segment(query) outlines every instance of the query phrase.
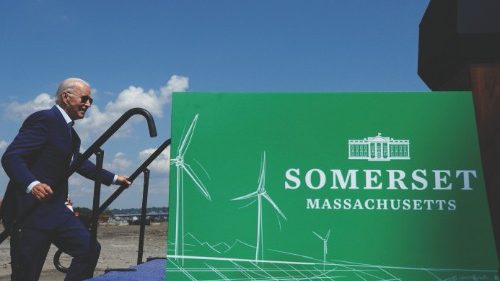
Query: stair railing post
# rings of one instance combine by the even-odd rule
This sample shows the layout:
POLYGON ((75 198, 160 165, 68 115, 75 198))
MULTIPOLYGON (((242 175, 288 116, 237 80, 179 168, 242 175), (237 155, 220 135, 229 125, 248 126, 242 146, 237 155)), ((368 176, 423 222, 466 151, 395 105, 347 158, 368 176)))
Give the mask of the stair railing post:
POLYGON ((144 177, 143 194, 141 210, 140 227, 139 240, 137 265, 141 264, 142 262, 144 246, 146 216, 147 208, 147 202, 148 194, 149 182, 150 170, 146 168, 143 172, 144 173, 144 177))
POLYGON ((90 250, 90 256, 95 258, 96 254, 95 251, 97 247, 97 233, 99 214, 100 214, 97 210, 99 209, 100 201, 100 197, 102 178, 104 151, 100 148, 95 152, 96 158, 96 174, 95 178, 94 191, 92 213, 90 227, 90 236, 91 234, 89 252, 90 250))

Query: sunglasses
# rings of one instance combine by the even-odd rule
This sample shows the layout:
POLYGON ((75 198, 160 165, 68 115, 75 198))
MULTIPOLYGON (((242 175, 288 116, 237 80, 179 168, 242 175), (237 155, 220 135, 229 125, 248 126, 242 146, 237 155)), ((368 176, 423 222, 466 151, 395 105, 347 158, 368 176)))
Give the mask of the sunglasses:
MULTIPOLYGON (((93 101, 93 100, 94 99, 89 96, 78 96, 80 97, 80 101, 82 104, 86 104, 88 101, 90 105, 92 105, 93 101)), ((69 92, 65 92, 69 95, 73 95, 69 92)))
POLYGON ((89 96, 80 96, 80 100, 82 104, 84 104, 88 102, 89 102, 90 105, 92 105, 93 101, 93 100, 94 99, 89 96))

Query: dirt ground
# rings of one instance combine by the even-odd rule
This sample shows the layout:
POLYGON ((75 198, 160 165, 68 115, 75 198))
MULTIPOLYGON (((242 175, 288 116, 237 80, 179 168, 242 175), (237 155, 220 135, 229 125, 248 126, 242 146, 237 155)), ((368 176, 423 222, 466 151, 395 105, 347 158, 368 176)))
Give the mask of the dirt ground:
MULTIPOLYGON (((98 240, 102 247, 100 257, 95 272, 95 276, 103 274, 105 269, 114 268, 126 268, 137 264, 139 233, 139 226, 132 226, 100 225, 98 229, 98 240)), ((165 253, 167 234, 167 223, 162 223, 157 225, 146 226, 143 259, 144 262, 149 257, 165 257, 165 253)), ((56 270, 53 264, 52 260, 57 248, 52 246, 49 252, 40 277, 40 281, 55 281, 64 279, 64 274, 56 270)), ((0 244, 0 281, 5 281, 10 280, 11 269, 10 266, 9 241, 7 240, 0 244)), ((67 267, 70 262, 70 257, 63 254, 61 258, 61 263, 67 267)), ((0 232, 4 230, 0 223, 0 232)))

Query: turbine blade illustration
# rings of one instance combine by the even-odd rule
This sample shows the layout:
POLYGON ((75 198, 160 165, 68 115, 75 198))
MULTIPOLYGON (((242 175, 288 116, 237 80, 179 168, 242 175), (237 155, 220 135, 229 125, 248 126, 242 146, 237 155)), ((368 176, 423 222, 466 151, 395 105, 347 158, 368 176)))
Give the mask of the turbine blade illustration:
POLYGON ((313 234, 319 238, 319 239, 323 241, 323 271, 326 272, 326 258, 328 251, 328 241, 330 234, 330 228, 324 238, 318 234, 316 232, 312 231, 313 234))
POLYGON ((243 206, 238 209, 242 209, 247 207, 251 205, 257 201, 257 199, 254 199, 254 200, 243 206))
MULTIPOLYGON (((262 155, 261 165, 260 167, 258 183, 257 190, 251 193, 238 197, 231 199, 234 200, 243 200, 253 198, 257 198, 256 201, 258 202, 257 207, 257 231, 256 246, 255 261, 257 262, 264 259, 264 244, 263 217, 263 207, 262 198, 264 197, 273 207, 276 212, 282 217, 286 220, 286 216, 284 214, 274 201, 270 197, 267 193, 265 189, 265 182, 266 160, 266 152, 264 151, 262 155)), ((255 200, 252 202, 251 203, 255 202, 255 200)), ((248 206, 249 204, 245 205, 248 206)), ((281 230, 281 223, 280 228, 281 230)))
POLYGON ((283 218, 283 219, 287 220, 286 216, 284 214, 274 201, 273 201, 267 193, 264 193, 263 196, 273 207, 283 218))
POLYGON ((236 198, 230 199, 235 201, 238 200, 242 200, 250 198, 257 196, 258 196, 258 192, 256 191, 254 192, 253 192, 249 194, 245 195, 244 195, 236 198))
POLYGON ((266 158, 266 152, 264 151, 263 153, 260 170, 259 175, 258 186, 258 190, 264 191, 265 185, 265 180, 266 158))
POLYGON ((197 176, 189 165, 185 163, 184 162, 181 166, 181 167, 188 175, 203 194, 209 201, 211 201, 211 197, 208 191, 202 182, 197 176))
POLYGON ((196 114, 186 134, 183 138, 181 142, 181 144, 178 150, 178 155, 183 156, 185 153, 189 145, 192 138, 199 114, 196 114))
POLYGON ((181 143, 178 149, 176 157, 170 160, 171 164, 175 165, 177 174, 176 187, 177 191, 176 200, 176 211, 175 234, 175 244, 174 253, 176 257, 181 257, 182 263, 184 263, 184 231, 185 227, 184 222, 184 173, 187 174, 203 195, 211 202, 211 198, 209 192, 200 179, 193 170, 190 165, 184 162, 184 154, 185 154, 193 136, 199 114, 196 114, 186 133, 181 139, 181 143))
POLYGON ((323 237, 322 237, 318 234, 316 232, 312 231, 314 235, 316 235, 319 239, 323 240, 323 237))

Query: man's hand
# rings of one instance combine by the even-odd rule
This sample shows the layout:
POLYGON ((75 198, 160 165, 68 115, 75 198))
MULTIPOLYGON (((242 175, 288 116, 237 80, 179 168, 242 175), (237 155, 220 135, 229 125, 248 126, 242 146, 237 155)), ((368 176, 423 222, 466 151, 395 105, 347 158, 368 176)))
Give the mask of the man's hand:
POLYGON ((38 183, 32 188, 31 192, 34 197, 38 200, 41 201, 45 201, 51 198, 53 194, 53 192, 50 186, 46 184, 42 183, 38 183))
POLYGON ((124 186, 128 186, 132 183, 129 181, 127 176, 117 176, 116 183, 117 184, 124 186))

